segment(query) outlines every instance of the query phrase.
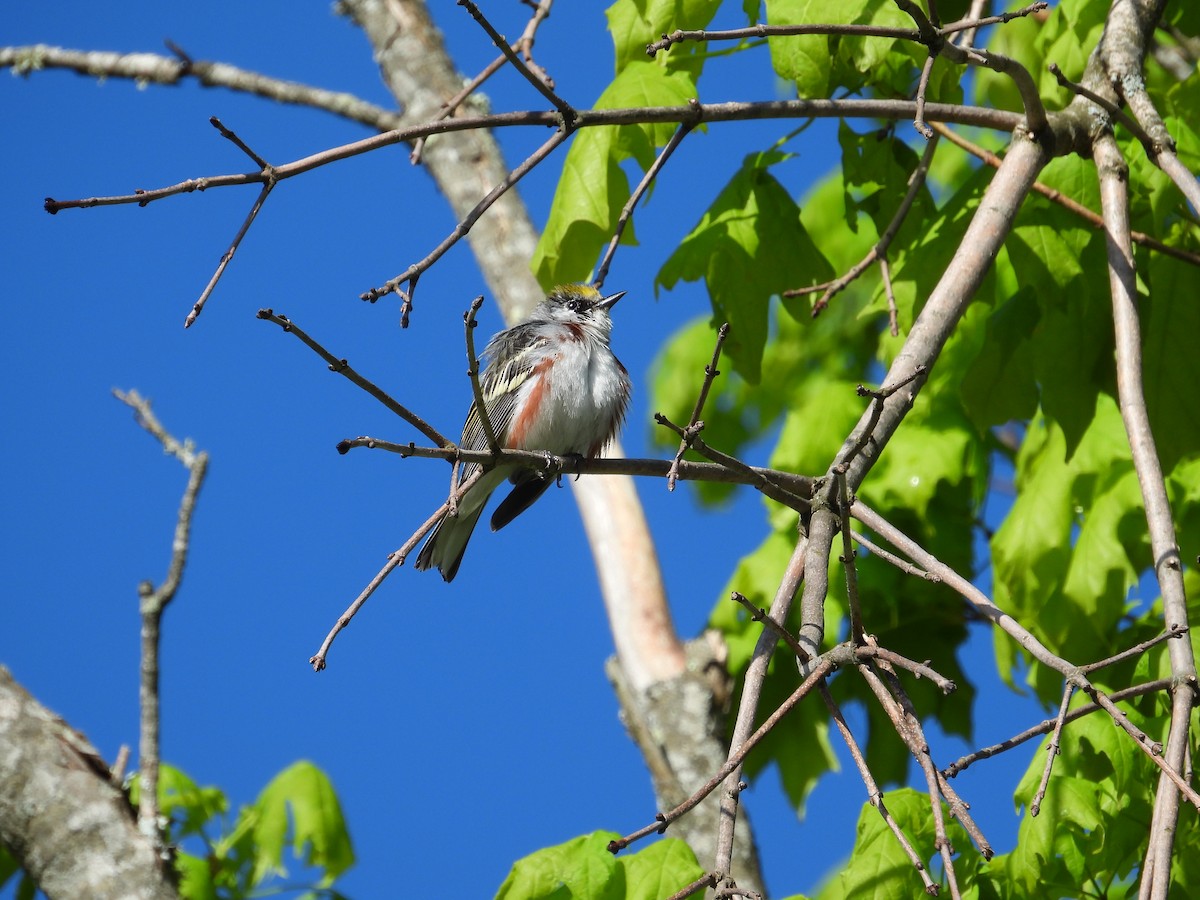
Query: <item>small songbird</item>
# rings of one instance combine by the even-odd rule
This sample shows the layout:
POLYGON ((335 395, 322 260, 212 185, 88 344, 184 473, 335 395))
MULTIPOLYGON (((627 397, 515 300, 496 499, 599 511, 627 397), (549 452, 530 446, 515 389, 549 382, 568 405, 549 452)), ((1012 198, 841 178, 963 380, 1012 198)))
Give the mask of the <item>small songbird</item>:
MULTIPOLYGON (((498 444, 501 448, 541 451, 557 456, 596 457, 621 428, 632 388, 627 371, 610 349, 611 309, 625 292, 603 297, 590 285, 574 284, 555 287, 525 320, 493 337, 483 352, 484 368, 480 377, 481 394, 498 444)), ((515 486, 492 515, 491 530, 499 530, 535 502, 555 479, 533 469, 508 465, 491 469, 459 500, 457 517, 444 517, 434 528, 415 562, 418 571, 437 567, 447 583, 455 577, 471 535, 490 496, 507 477, 515 486)), ((486 450, 490 447, 475 403, 467 416, 460 443, 464 449, 486 450)), ((476 464, 462 465, 460 484, 481 468, 476 464)))

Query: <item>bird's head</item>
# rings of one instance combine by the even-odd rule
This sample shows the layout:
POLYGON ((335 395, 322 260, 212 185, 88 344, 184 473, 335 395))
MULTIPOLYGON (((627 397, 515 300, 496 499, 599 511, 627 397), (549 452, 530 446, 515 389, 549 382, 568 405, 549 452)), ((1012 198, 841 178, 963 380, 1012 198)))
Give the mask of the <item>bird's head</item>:
POLYGON ((625 295, 624 290, 604 297, 592 286, 584 284, 569 284, 555 287, 535 311, 534 318, 566 324, 590 325, 607 331, 612 326, 608 311, 625 295))

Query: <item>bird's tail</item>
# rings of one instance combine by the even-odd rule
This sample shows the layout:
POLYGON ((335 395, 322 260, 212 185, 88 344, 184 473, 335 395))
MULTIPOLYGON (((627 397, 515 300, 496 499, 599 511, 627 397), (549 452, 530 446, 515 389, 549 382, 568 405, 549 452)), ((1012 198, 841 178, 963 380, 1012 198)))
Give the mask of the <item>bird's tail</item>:
POLYGON ((433 529, 417 558, 415 569, 424 570, 436 567, 447 583, 454 579, 473 531, 490 496, 498 485, 503 482, 507 472, 494 469, 485 474, 460 500, 457 516, 443 518, 433 529))

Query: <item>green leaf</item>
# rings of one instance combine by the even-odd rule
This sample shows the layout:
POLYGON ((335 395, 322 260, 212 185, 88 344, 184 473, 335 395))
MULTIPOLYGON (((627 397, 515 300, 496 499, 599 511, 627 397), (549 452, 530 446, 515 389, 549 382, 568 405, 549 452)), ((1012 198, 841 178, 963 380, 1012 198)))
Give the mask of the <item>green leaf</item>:
MULTIPOLYGON (((767 340, 771 297, 790 287, 816 283, 830 277, 832 271, 800 222, 800 211, 786 190, 769 172, 769 167, 790 158, 786 155, 775 151, 750 155, 698 223, 662 267, 654 284, 670 290, 680 281, 705 280, 717 322, 730 322, 731 332, 724 347, 740 375, 753 384, 760 380, 762 355, 767 340)), ((788 307, 794 316, 801 314, 799 305, 788 307)))
MULTIPOLYGON (((224 793, 217 787, 200 787, 184 773, 173 766, 164 763, 160 766, 158 787, 160 812, 172 820, 171 840, 177 842, 189 836, 201 833, 207 822, 228 812, 228 801, 224 793)), ((135 778, 131 786, 131 801, 137 804, 140 790, 140 778, 135 778)))
POLYGON ((253 805, 244 809, 242 819, 249 827, 254 847, 252 883, 259 884, 270 874, 283 874, 282 853, 288 841, 290 810, 291 820, 291 844, 296 858, 303 858, 305 864, 326 870, 321 885, 327 885, 354 863, 354 855, 338 799, 328 776, 309 761, 300 761, 279 773, 263 790, 253 805))
POLYGON ((1038 403, 1038 387, 1034 374, 1032 336, 1040 316, 1033 289, 1023 289, 1001 303, 996 311, 987 319, 985 341, 962 382, 962 396, 964 407, 980 432, 1015 419, 1026 419, 1034 416, 1038 403))
POLYGON ((175 869, 179 874, 179 894, 186 900, 217 900, 218 894, 213 878, 213 868, 208 859, 195 856, 180 850, 176 850, 174 860, 175 869))
MULTIPOLYGON (((620 74, 630 63, 647 61, 646 46, 675 29, 700 30, 705 29, 720 5, 720 0, 618 0, 606 10, 609 30, 613 39, 616 58, 616 71, 620 74)), ((703 60, 704 44, 700 42, 684 42, 657 54, 655 60, 657 64, 671 68, 689 68, 693 78, 698 78, 703 60)))
MULTIPOLYGON (((770 38, 772 65, 779 76, 796 84, 799 95, 806 98, 827 97, 839 86, 853 91, 870 84, 887 89, 888 93, 904 90, 916 74, 913 57, 918 51, 916 47, 910 48, 891 38, 847 36, 805 35, 770 38), (894 52, 900 43, 900 52, 894 52)), ((844 0, 838 3, 828 3, 821 0, 766 0, 767 22, 772 25, 815 23, 846 24, 871 24, 889 27, 914 29, 913 21, 892 3, 879 0, 844 0)))
POLYGON ((1195 267, 1155 253, 1143 273, 1151 291, 1141 301, 1143 373, 1146 405, 1161 465, 1168 473, 1182 459, 1200 451, 1200 393, 1195 389, 1200 382, 1200 355, 1195 351, 1200 330, 1200 276, 1195 267))
MULTIPOLYGON (((599 253, 611 237, 624 204, 630 197, 629 183, 620 163, 634 157, 644 171, 654 162, 654 148, 665 145, 678 126, 667 124, 583 128, 575 135, 565 160, 548 219, 530 266, 546 290, 557 284, 586 281, 599 253)), ((697 95, 692 77, 681 71, 672 72, 646 61, 631 63, 622 70, 597 101, 597 108, 648 106, 682 106, 697 95)), ((624 232, 623 242, 634 243, 632 226, 624 232)))
MULTIPOLYGON (((1053 651, 1077 663, 1085 663, 1121 649, 1117 627, 1125 612, 1125 596, 1137 579, 1133 559, 1144 541, 1144 516, 1121 417, 1113 400, 1100 394, 1095 416, 1070 459, 1062 430, 1052 422, 1036 421, 1030 425, 1017 460, 1018 497, 991 541, 996 602, 1037 634, 1053 651)), ((1058 693, 1059 675, 1034 667, 1030 677, 1043 677, 1038 690, 1048 701, 1058 693)), ((1011 663, 1011 642, 997 638, 998 657, 1011 663)))
POLYGON ((496 900, 623 900, 626 896, 626 870, 607 849, 608 842, 620 836, 614 833, 596 832, 536 852, 517 861, 496 895, 496 900))
MULTIPOLYGON (((839 872, 817 895, 819 900, 900 900, 923 895, 923 885, 920 875, 878 810, 864 803, 859 817, 853 854, 839 872)), ((935 837, 929 796, 905 787, 885 794, 882 799, 889 813, 905 834, 922 860, 928 861, 937 855, 934 847, 935 837)), ((962 827, 952 820, 943 806, 948 838, 954 847, 963 848, 970 846, 970 841, 962 827)))
POLYGON ((698 864, 690 847, 682 840, 675 838, 665 838, 636 853, 617 857, 618 864, 624 868, 626 887, 625 900, 660 900, 677 892, 703 875, 705 870, 698 864))

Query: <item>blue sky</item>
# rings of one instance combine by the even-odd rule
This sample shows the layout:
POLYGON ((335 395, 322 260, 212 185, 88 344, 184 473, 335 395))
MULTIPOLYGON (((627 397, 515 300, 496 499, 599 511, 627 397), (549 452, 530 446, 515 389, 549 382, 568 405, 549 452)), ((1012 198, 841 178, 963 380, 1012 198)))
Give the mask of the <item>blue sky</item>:
MULTIPOLYGON (((0 186, 7 321, 6 438, 0 445, 5 487, 2 662, 42 701, 88 735, 109 759, 137 737, 138 582, 163 579, 184 475, 109 393, 114 386, 146 393, 166 427, 212 454, 209 476, 195 519, 190 567, 163 629, 163 758, 243 804, 292 760, 309 758, 330 773, 342 798, 360 861, 340 884, 352 897, 384 896, 399 875, 437 885, 443 897, 489 897, 518 856, 596 829, 633 830, 654 815, 654 800, 641 758, 624 733, 601 665, 613 649, 572 497, 556 490, 506 531, 478 533, 454 585, 406 567, 395 573, 333 647, 327 672, 315 676, 306 662, 349 601, 446 494, 447 466, 363 450, 339 457, 336 441, 361 434, 406 441, 418 436, 254 311, 273 306, 447 433, 456 434, 471 398, 463 361, 461 313, 484 286, 463 244, 421 280, 412 329, 399 330, 396 303, 363 304, 356 296, 422 258, 455 224, 428 177, 397 147, 320 169, 276 189, 196 326, 185 333, 182 322, 253 201, 257 188, 212 190, 149 205, 43 213, 41 199, 117 194, 250 167, 207 122, 215 114, 270 162, 284 162, 367 135, 364 129, 323 114, 188 85, 168 89, 47 71, 22 80, 0 73, 0 99, 8 124, 0 186)), ((160 53, 167 37, 198 59, 218 60, 390 104, 363 36, 328 4, 250 3, 25 4, 7 18, 4 41, 160 53)), ((765 147, 786 129, 749 122, 689 138, 635 222, 649 248, 621 248, 605 286, 630 293, 617 310, 614 344, 636 383, 624 444, 631 455, 648 454, 650 369, 657 346, 680 325, 708 310, 701 288, 689 284, 655 301, 651 287, 662 249, 683 236, 748 151, 765 147)), ((761 503, 747 490, 719 513, 702 512, 691 493, 640 483, 680 633, 696 635, 735 564, 763 538, 761 503), (709 546, 694 552, 698 513, 709 546)), ((774 894, 811 890, 850 847, 863 789, 852 771, 831 779, 813 795, 810 819, 798 825, 768 773, 746 794, 774 894)), ((601 5, 560 3, 538 37, 537 56, 572 103, 589 106, 613 73, 601 5)), ((1008 849, 1016 832, 1010 796, 1028 753, 959 778, 997 849, 1008 849)), ((496 53, 485 35, 460 7, 437 3, 438 21, 462 70, 474 72, 496 53)), ((748 99, 774 89, 763 51, 702 82, 705 100, 748 99)), ((784 173, 797 193, 834 163, 833 124, 812 128, 784 173)), ((1030 723, 998 688, 982 689, 978 742, 991 744, 1030 723)), ((537 108, 540 97, 509 73, 487 86, 494 110, 537 108)), ((558 169, 552 162, 520 185, 536 222, 544 222, 558 169)), ((546 136, 509 129, 500 136, 512 165, 546 136)), ((486 3, 502 32, 519 33, 523 6, 486 3)), ((987 672, 991 637, 982 634, 963 656, 968 671, 987 672)), ((490 305, 481 316, 487 334, 501 326, 490 305)), ((964 748, 947 741, 939 757, 948 761, 964 748)))

